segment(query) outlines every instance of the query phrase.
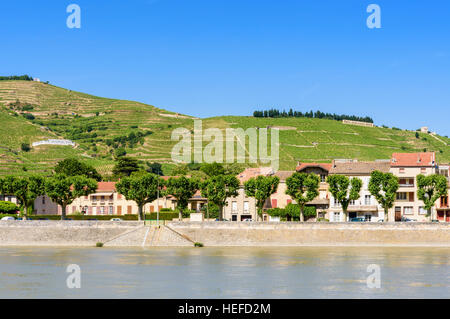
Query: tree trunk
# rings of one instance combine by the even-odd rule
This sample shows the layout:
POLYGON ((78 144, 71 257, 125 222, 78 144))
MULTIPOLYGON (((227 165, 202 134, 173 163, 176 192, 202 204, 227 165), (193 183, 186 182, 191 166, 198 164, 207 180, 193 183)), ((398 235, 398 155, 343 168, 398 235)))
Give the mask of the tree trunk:
POLYGON ((177 207, 179 212, 179 221, 182 221, 182 212, 181 208, 177 207))
POLYGON ((432 211, 431 207, 429 210, 428 208, 428 214, 430 217, 430 222, 433 220, 432 211))
POLYGON ((300 216, 299 215, 300 222, 304 222, 304 207, 302 206, 301 205, 300 216))
POLYGON ((223 219, 223 206, 219 206, 219 221, 222 221, 223 219))
POLYGON ((138 220, 140 221, 144 219, 143 216, 143 207, 144 206, 140 205, 138 207, 138 220))
POLYGON ((27 220, 27 205, 24 205, 24 213, 23 220, 27 220))
POLYGON ((344 221, 345 222, 347 222, 347 210, 345 209, 343 209, 344 221))
POLYGON ((384 221, 387 222, 389 221, 389 211, 386 207, 384 210, 384 221))
POLYGON ((68 205, 63 204, 62 207, 61 220, 65 220, 66 216, 66 206, 68 205))

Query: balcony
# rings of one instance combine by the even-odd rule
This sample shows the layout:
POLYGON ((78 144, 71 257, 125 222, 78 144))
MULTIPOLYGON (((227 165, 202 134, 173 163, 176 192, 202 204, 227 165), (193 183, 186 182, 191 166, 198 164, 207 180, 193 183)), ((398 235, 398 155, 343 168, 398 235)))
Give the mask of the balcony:
POLYGON ((378 206, 376 205, 349 205, 348 209, 348 212, 369 212, 378 211, 378 206))
POLYGON ((400 186, 398 187, 402 187, 411 188, 415 186, 416 185, 409 183, 403 183, 398 185, 400 186))

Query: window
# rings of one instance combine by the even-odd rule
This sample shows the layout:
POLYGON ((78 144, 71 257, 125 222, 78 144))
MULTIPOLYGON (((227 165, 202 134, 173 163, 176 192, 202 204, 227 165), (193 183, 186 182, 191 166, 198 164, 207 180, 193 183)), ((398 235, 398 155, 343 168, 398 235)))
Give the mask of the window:
POLYGON ((97 197, 95 196, 93 196, 91 197, 93 202, 96 202, 97 201, 97 197))
POLYGON ((404 207, 403 213, 405 214, 403 215, 412 215, 413 213, 413 207, 404 207))
POLYGON ((42 205, 45 205, 45 196, 42 196, 42 205))
POLYGON ((334 206, 336 207, 340 207, 341 205, 335 197, 334 199, 334 206))
POLYGON ((407 198, 407 193, 405 192, 400 192, 398 193, 397 194, 397 200, 406 200, 407 198))
POLYGON ((246 201, 244 203, 244 211, 247 212, 249 211, 249 203, 250 202, 246 201))
POLYGON ((109 206, 109 215, 113 215, 114 210, 113 206, 109 206))
POLYGON ((340 213, 338 212, 334 212, 333 217, 333 221, 338 222, 340 221, 340 213))
POLYGON ((428 214, 427 213, 427 210, 422 206, 420 206, 419 209, 419 214, 424 215, 428 214))
POLYGON ((320 177, 321 182, 324 183, 326 182, 326 175, 325 174, 321 174, 320 177))
POLYGON ((238 202, 234 201, 232 203, 232 212, 235 213, 237 212, 237 203, 238 202))
POLYGON ((370 205, 371 205, 372 200, 371 195, 365 195, 365 205, 369 206, 370 205))
POLYGON ((371 217, 372 215, 371 214, 367 214, 366 216, 365 214, 365 220, 369 222, 371 221, 371 217))
POLYGON ((404 172, 405 174, 405 168, 399 168, 399 173, 403 174, 404 172))
POLYGON ((103 215, 105 212, 105 208, 106 207, 102 206, 100 208, 100 215, 103 215))
POLYGON ((349 205, 354 206, 356 205, 356 201, 354 200, 350 200, 349 205))
POLYGON ((448 207, 448 196, 442 196, 440 200, 440 206, 443 207, 448 207))

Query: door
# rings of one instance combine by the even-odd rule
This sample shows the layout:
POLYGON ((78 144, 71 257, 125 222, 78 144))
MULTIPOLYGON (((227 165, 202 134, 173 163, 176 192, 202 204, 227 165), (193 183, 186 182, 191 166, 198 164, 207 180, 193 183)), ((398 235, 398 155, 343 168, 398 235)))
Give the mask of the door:
POLYGON ((395 207, 395 221, 401 221, 401 207, 395 207))

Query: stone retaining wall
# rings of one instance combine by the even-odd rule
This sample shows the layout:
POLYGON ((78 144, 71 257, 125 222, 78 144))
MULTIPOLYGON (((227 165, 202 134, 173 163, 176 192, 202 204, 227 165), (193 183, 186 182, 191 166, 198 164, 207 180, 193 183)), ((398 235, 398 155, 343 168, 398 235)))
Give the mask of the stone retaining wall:
POLYGON ((332 245, 361 246, 437 246, 450 247, 450 224, 436 223, 300 223, 292 222, 282 223, 252 222, 173 222, 159 228, 155 226, 144 226, 142 222, 126 221, 122 222, 100 221, 0 221, 0 246, 15 245, 38 246, 92 246, 99 242, 105 243, 105 246, 139 246, 143 247, 162 246, 188 246, 192 247, 194 242, 199 242, 207 246, 328 246, 332 245))
POLYGON ((207 246, 302 246, 309 245, 324 246, 335 245, 358 246, 450 246, 450 224, 436 223, 303 223, 289 222, 285 223, 247 222, 238 223, 234 222, 220 222, 186 223, 174 222, 169 225, 175 230, 188 237, 195 242, 200 242, 207 246))

